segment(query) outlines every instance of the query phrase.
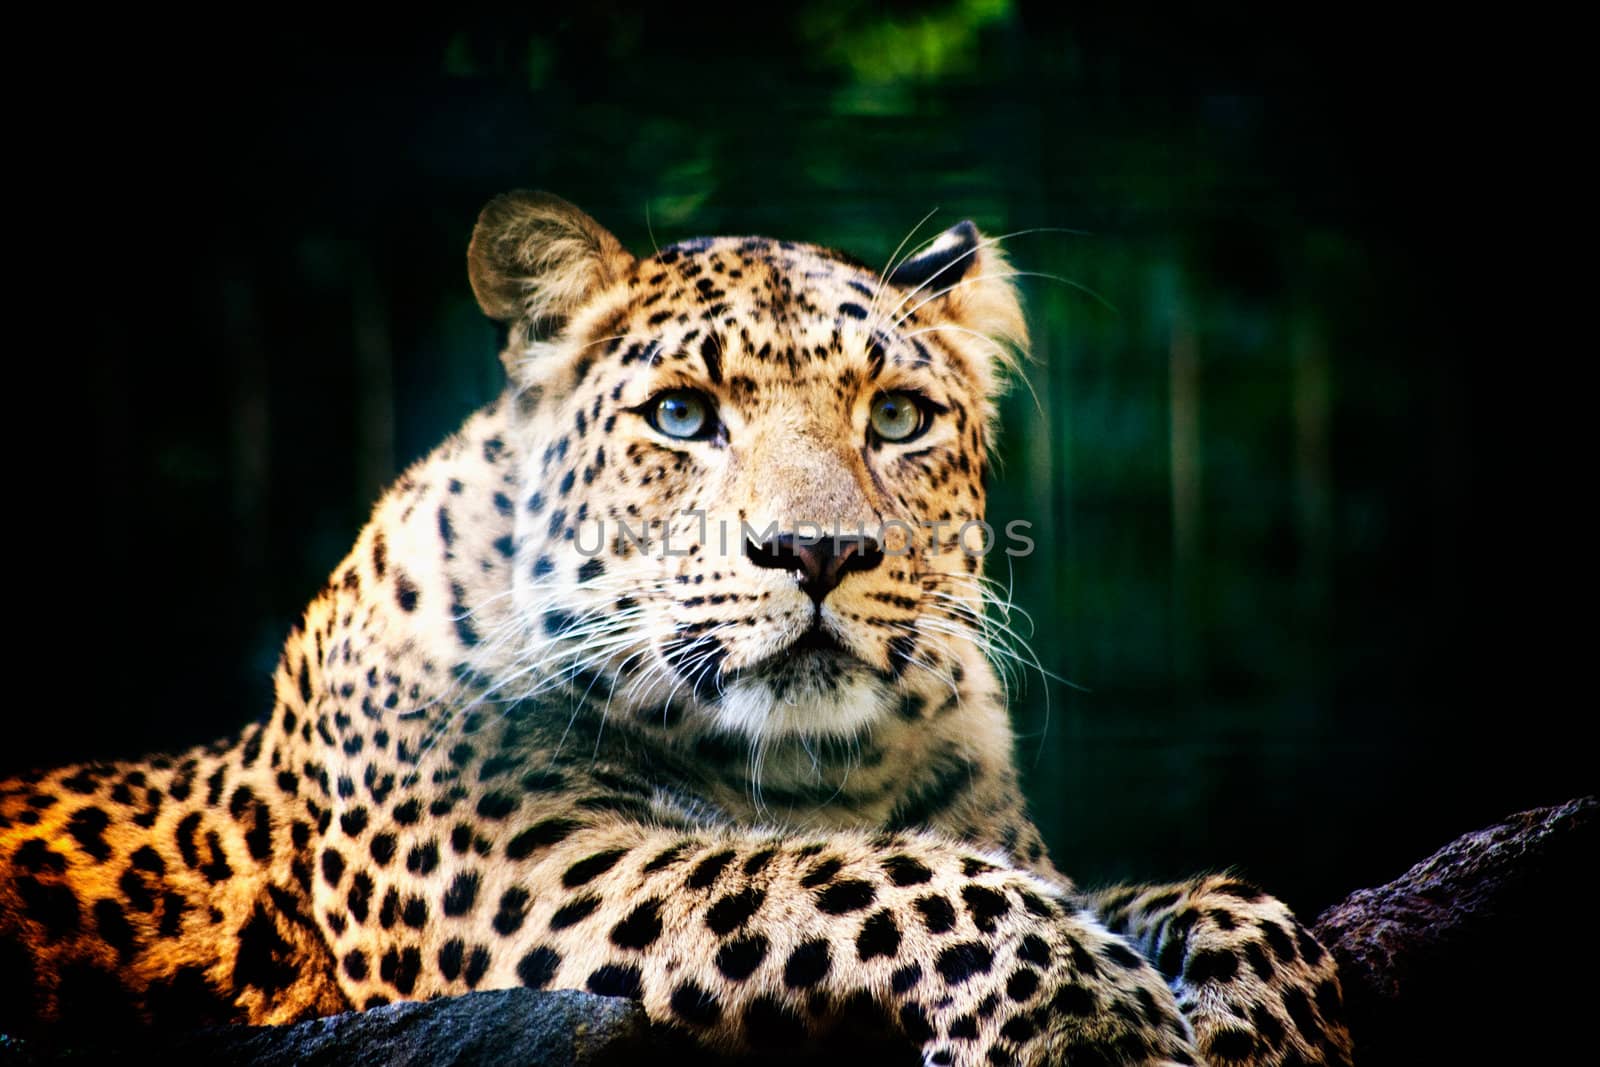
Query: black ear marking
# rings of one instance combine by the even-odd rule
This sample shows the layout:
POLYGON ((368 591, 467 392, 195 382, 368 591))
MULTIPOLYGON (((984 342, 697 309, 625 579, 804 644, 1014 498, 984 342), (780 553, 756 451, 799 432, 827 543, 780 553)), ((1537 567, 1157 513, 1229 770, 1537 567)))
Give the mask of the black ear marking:
POLYGON ((976 261, 980 238, 979 231, 971 221, 962 221, 944 232, 925 250, 901 263, 889 277, 889 282, 898 287, 913 289, 925 286, 934 289, 928 283, 937 279, 938 286, 948 286, 957 282, 971 270, 976 261))

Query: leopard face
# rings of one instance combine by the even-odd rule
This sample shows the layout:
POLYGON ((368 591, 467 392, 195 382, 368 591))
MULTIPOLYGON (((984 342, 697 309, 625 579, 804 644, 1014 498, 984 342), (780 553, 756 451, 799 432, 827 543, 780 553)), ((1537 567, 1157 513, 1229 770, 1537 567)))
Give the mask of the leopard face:
POLYGON ((888 715, 903 699, 954 691, 977 665, 982 557, 994 538, 983 530, 985 454, 1007 345, 1021 342, 1023 323, 998 253, 966 222, 885 277, 822 247, 756 238, 693 240, 635 260, 588 218, 549 197, 505 197, 486 212, 473 246, 473 276, 485 308, 514 322, 505 361, 525 400, 524 470, 516 504, 514 620, 489 643, 494 675, 527 678, 531 687, 573 683, 624 712, 650 708, 756 741, 793 737, 849 737, 888 715))

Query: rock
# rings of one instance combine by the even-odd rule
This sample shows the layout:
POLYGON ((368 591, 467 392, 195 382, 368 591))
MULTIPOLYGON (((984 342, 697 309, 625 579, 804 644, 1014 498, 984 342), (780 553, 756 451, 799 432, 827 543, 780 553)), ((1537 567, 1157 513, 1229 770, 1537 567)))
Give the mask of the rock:
POLYGON ((202 1032, 177 1043, 178 1062, 246 1063, 263 1067, 320 1067, 363 1062, 401 1067, 523 1067, 548 1064, 581 1067, 632 1062, 646 1054, 650 1046, 648 1025, 642 1010, 633 1002, 575 991, 496 990, 427 1002, 400 1003, 281 1027, 230 1027, 202 1032))
POLYGON ((150 1061, 158 1053, 166 1062, 235 1064, 256 1067, 328 1067, 358 1063, 405 1067, 567 1067, 593 1067, 640 1062, 660 1048, 642 1011, 635 1002, 568 990, 546 992, 510 988, 424 1002, 405 1002, 278 1027, 220 1027, 182 1035, 145 1035, 135 1041, 35 1052, 26 1042, 0 1046, 5 1063, 67 1063, 102 1058, 150 1061))
MULTIPOLYGON (((1566 1062, 1579 1045, 1592 967, 1600 944, 1591 871, 1600 850, 1600 805, 1592 796, 1518 814, 1494 826, 1460 837, 1383 887, 1359 890, 1323 914, 1312 929, 1339 959, 1357 1065, 1566 1062)), ((1585 1032, 1582 1045, 1594 1044, 1585 1032)))

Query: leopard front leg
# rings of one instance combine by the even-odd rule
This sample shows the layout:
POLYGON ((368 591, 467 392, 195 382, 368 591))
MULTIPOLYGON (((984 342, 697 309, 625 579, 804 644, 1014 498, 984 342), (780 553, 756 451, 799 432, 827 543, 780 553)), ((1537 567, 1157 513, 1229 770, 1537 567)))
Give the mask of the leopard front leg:
POLYGON ((1352 1044, 1346 1025, 1336 962, 1281 902, 1242 880, 1225 876, 1207 876, 1176 885, 1114 888, 1087 896, 1089 906, 1111 930, 1126 935, 1168 979, 1209 1063, 1266 1067, 1350 1064, 1352 1044))
MULTIPOLYGON (((577 988, 640 999, 649 1015, 723 1051, 787 1049, 868 1016, 884 1020, 911 1038, 930 1064, 1189 1064, 1197 1062, 1192 1034, 1160 976, 1136 952, 1040 879, 933 835, 879 836, 838 832, 810 838, 733 831, 684 834, 617 822, 603 826, 545 828, 530 855, 513 842, 504 859, 476 872, 483 881, 476 895, 500 938, 485 947, 477 984, 577 988)), ((427 967, 412 996, 463 991, 455 983, 434 983, 427 967)), ((426 939, 457 937, 446 921, 426 939)), ((420 958, 439 950, 423 943, 420 958)), ((452 965, 463 955, 457 939, 452 965)))

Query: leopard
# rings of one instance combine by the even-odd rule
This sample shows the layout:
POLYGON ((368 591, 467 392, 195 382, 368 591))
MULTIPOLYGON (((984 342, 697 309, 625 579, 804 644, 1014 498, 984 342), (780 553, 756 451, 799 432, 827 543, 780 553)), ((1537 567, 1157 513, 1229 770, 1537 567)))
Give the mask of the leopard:
POLYGON ((1346 1065, 1353 1055, 1335 960, 1283 903, 1235 873, 1206 873, 1178 883, 1084 888, 1057 870, 1023 800, 980 551, 1000 397, 1027 357, 1028 331, 1014 271, 999 243, 965 220, 876 270, 829 247, 766 237, 695 238, 637 255, 576 206, 545 192, 496 196, 480 213, 467 247, 468 282, 500 333, 503 391, 384 492, 351 549, 290 631, 272 675, 271 709, 233 735, 184 752, 31 771, 0 783, 0 962, 8 1033, 53 1026, 282 1024, 389 1004, 501 988, 572 989, 638 1001, 652 1023, 714 1055, 782 1050, 878 1027, 931 1064, 1346 1065))

